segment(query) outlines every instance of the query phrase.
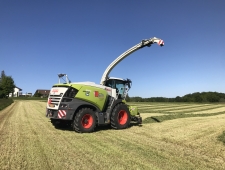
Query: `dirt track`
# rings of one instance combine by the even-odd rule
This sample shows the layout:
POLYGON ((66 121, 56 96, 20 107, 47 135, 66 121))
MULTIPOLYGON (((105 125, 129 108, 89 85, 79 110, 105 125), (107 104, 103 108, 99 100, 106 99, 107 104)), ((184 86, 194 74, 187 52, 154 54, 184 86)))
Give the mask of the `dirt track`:
POLYGON ((141 127, 135 126, 125 130, 118 131, 105 128, 99 128, 96 132, 89 134, 79 134, 67 129, 55 129, 50 122, 45 116, 45 103, 36 101, 17 101, 12 105, 0 112, 0 169, 41 169, 39 170, 51 169, 145 169, 225 169, 225 147, 217 138, 225 129, 225 115, 206 117, 189 118, 166 121, 162 123, 146 124, 141 127))

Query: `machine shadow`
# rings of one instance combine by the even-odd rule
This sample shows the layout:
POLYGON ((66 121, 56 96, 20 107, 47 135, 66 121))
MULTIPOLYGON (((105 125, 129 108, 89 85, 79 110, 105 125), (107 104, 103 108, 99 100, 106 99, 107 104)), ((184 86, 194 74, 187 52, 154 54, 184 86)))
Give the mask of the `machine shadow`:
MULTIPOLYGON (((67 124, 63 124, 53 125, 52 123, 52 126, 58 130, 67 131, 74 131, 71 125, 67 124)), ((107 130, 116 130, 114 129, 109 125, 103 125, 101 126, 96 126, 95 130, 91 133, 94 133, 107 130)), ((134 126, 142 127, 142 124, 139 124, 135 122, 131 122, 129 127, 127 128, 130 128, 134 126)), ((126 129, 122 129, 120 130, 124 130, 126 129)), ((50 120, 49 123, 51 123, 50 120)))

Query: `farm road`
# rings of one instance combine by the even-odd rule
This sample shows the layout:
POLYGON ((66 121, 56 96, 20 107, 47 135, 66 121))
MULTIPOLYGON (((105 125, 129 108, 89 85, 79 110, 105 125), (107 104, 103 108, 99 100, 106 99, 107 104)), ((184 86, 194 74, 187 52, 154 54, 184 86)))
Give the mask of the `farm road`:
POLYGON ((88 134, 79 134, 67 129, 55 129, 50 122, 45 116, 45 109, 46 103, 37 101, 16 101, 16 102, 0 112, 0 169, 6 170, 11 169, 46 170, 53 169, 113 169, 117 170, 122 169, 180 169, 178 170, 187 169, 225 169, 225 147, 217 138, 225 129, 225 114, 214 116, 177 119, 160 123, 145 124, 141 127, 136 126, 123 130, 113 130, 109 128, 99 128, 96 132, 88 134))

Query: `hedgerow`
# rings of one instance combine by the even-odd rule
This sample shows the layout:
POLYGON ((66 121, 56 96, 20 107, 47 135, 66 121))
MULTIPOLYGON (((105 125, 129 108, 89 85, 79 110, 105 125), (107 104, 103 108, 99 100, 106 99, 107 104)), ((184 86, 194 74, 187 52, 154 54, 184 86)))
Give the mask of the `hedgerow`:
POLYGON ((2 110, 13 103, 14 102, 13 99, 9 98, 5 99, 4 97, 4 99, 0 99, 0 110, 2 110))

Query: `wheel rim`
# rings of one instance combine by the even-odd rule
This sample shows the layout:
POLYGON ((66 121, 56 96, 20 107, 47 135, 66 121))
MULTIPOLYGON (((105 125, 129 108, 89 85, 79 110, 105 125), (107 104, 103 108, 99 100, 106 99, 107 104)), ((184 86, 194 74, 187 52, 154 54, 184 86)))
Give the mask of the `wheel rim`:
POLYGON ((118 115, 118 121, 120 125, 123 125, 127 122, 128 116, 127 112, 125 110, 121 110, 118 115))
POLYGON ((86 128, 90 128, 92 126, 93 122, 93 117, 89 114, 85 114, 83 117, 81 122, 83 127, 86 128))

